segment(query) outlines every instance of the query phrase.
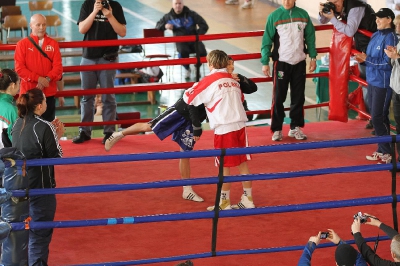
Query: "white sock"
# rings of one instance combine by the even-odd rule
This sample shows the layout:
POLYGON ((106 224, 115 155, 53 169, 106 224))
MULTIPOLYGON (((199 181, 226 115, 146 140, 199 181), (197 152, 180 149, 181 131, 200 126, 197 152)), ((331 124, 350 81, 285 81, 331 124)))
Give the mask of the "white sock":
POLYGON ((226 191, 221 191, 221 195, 220 199, 223 200, 231 199, 230 198, 230 190, 226 191))
POLYGON ((243 194, 246 196, 252 196, 252 188, 243 188, 243 194))
POLYGON ((192 186, 183 186, 183 191, 193 191, 192 186))

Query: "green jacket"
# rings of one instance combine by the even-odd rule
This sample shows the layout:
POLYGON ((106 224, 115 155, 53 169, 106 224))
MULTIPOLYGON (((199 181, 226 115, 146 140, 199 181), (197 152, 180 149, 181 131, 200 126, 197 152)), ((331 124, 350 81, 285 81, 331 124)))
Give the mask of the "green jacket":
MULTIPOLYGON (((14 103, 14 100, 12 96, 8 94, 4 93, 0 93, 0 127, 1 131, 0 134, 2 132, 4 128, 7 128, 7 134, 10 140, 11 140, 11 133, 12 127, 17 118, 17 109, 14 103)), ((2 142, 0 138, 0 146, 3 146, 2 142)))
POLYGON ((262 39, 261 52, 261 61, 263 65, 268 65, 271 55, 273 61, 282 61, 294 65, 306 59, 306 50, 310 57, 311 58, 315 58, 317 54, 315 42, 315 29, 307 12, 299 7, 294 6, 291 10, 287 10, 282 6, 268 16, 264 34, 262 39))

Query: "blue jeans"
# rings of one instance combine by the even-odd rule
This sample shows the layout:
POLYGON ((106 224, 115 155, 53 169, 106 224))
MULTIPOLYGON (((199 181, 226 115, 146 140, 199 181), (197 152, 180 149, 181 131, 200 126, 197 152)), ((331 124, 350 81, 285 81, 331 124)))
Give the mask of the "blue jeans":
MULTIPOLYGON (((80 73, 81 78, 82 90, 92 89, 96 89, 98 84, 100 85, 100 88, 114 88, 114 81, 116 73, 116 70, 99 70, 95 71, 84 71, 80 73)), ((103 108, 102 113, 102 117, 103 121, 116 121, 116 108, 117 106, 116 101, 115 94, 103 94, 102 97, 103 108)), ((95 101, 95 95, 83 95, 81 102, 81 122, 93 122, 94 118, 95 109, 94 105, 95 101)), ((102 58, 92 59, 82 58, 81 65, 92 65, 107 64, 111 62, 102 58)), ((88 126, 81 126, 79 128, 81 132, 83 131, 87 136, 91 136, 92 127, 88 126)), ((115 130, 115 125, 105 125, 103 133, 113 133, 115 130)), ((118 63, 118 58, 117 60, 112 63, 118 63)))
MULTIPOLYGON (((47 263, 49 254, 49 245, 51 241, 52 237, 53 229, 46 229, 36 230, 30 229, 29 236, 29 249, 28 253, 29 265, 33 265, 39 258, 47 263)), ((56 206, 56 195, 46 195, 44 196, 31 197, 29 200, 29 213, 31 218, 33 222, 42 221, 53 221, 55 216, 56 206)))

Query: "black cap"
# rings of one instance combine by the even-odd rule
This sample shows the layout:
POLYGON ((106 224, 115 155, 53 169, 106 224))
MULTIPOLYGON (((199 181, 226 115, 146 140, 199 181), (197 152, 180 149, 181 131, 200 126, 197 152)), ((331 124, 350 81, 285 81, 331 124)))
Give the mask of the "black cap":
POLYGON ((357 256, 357 252, 351 245, 342 243, 344 244, 342 244, 338 245, 335 252, 335 258, 337 265, 342 266, 353 266, 356 264, 357 256))
POLYGON ((395 16, 394 12, 391 9, 387 8, 381 8, 377 13, 376 11, 375 15, 380 18, 389 17, 393 20, 392 21, 394 20, 395 16))

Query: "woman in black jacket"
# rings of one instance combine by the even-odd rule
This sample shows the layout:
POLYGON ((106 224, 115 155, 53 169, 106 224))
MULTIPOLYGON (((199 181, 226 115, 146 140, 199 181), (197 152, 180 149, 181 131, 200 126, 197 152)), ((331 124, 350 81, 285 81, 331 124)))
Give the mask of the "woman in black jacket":
MULTIPOLYGON (((62 157, 62 150, 58 141, 63 134, 64 130, 63 124, 56 118, 51 124, 40 116, 47 110, 46 98, 41 89, 34 88, 19 96, 17 101, 18 117, 12 130, 12 146, 16 148, 23 153, 26 159, 57 158, 62 157)), ((52 237, 53 229, 34 230, 30 228, 29 239, 29 265, 42 262, 47 262, 49 253, 49 245, 52 237)), ((54 194, 49 195, 35 196, 29 198, 29 214, 33 222, 40 221, 53 221, 56 209, 56 198, 54 194)), ((29 189, 44 189, 56 187, 54 165, 48 165, 46 166, 32 166, 28 167, 26 172, 29 180, 29 189)))

